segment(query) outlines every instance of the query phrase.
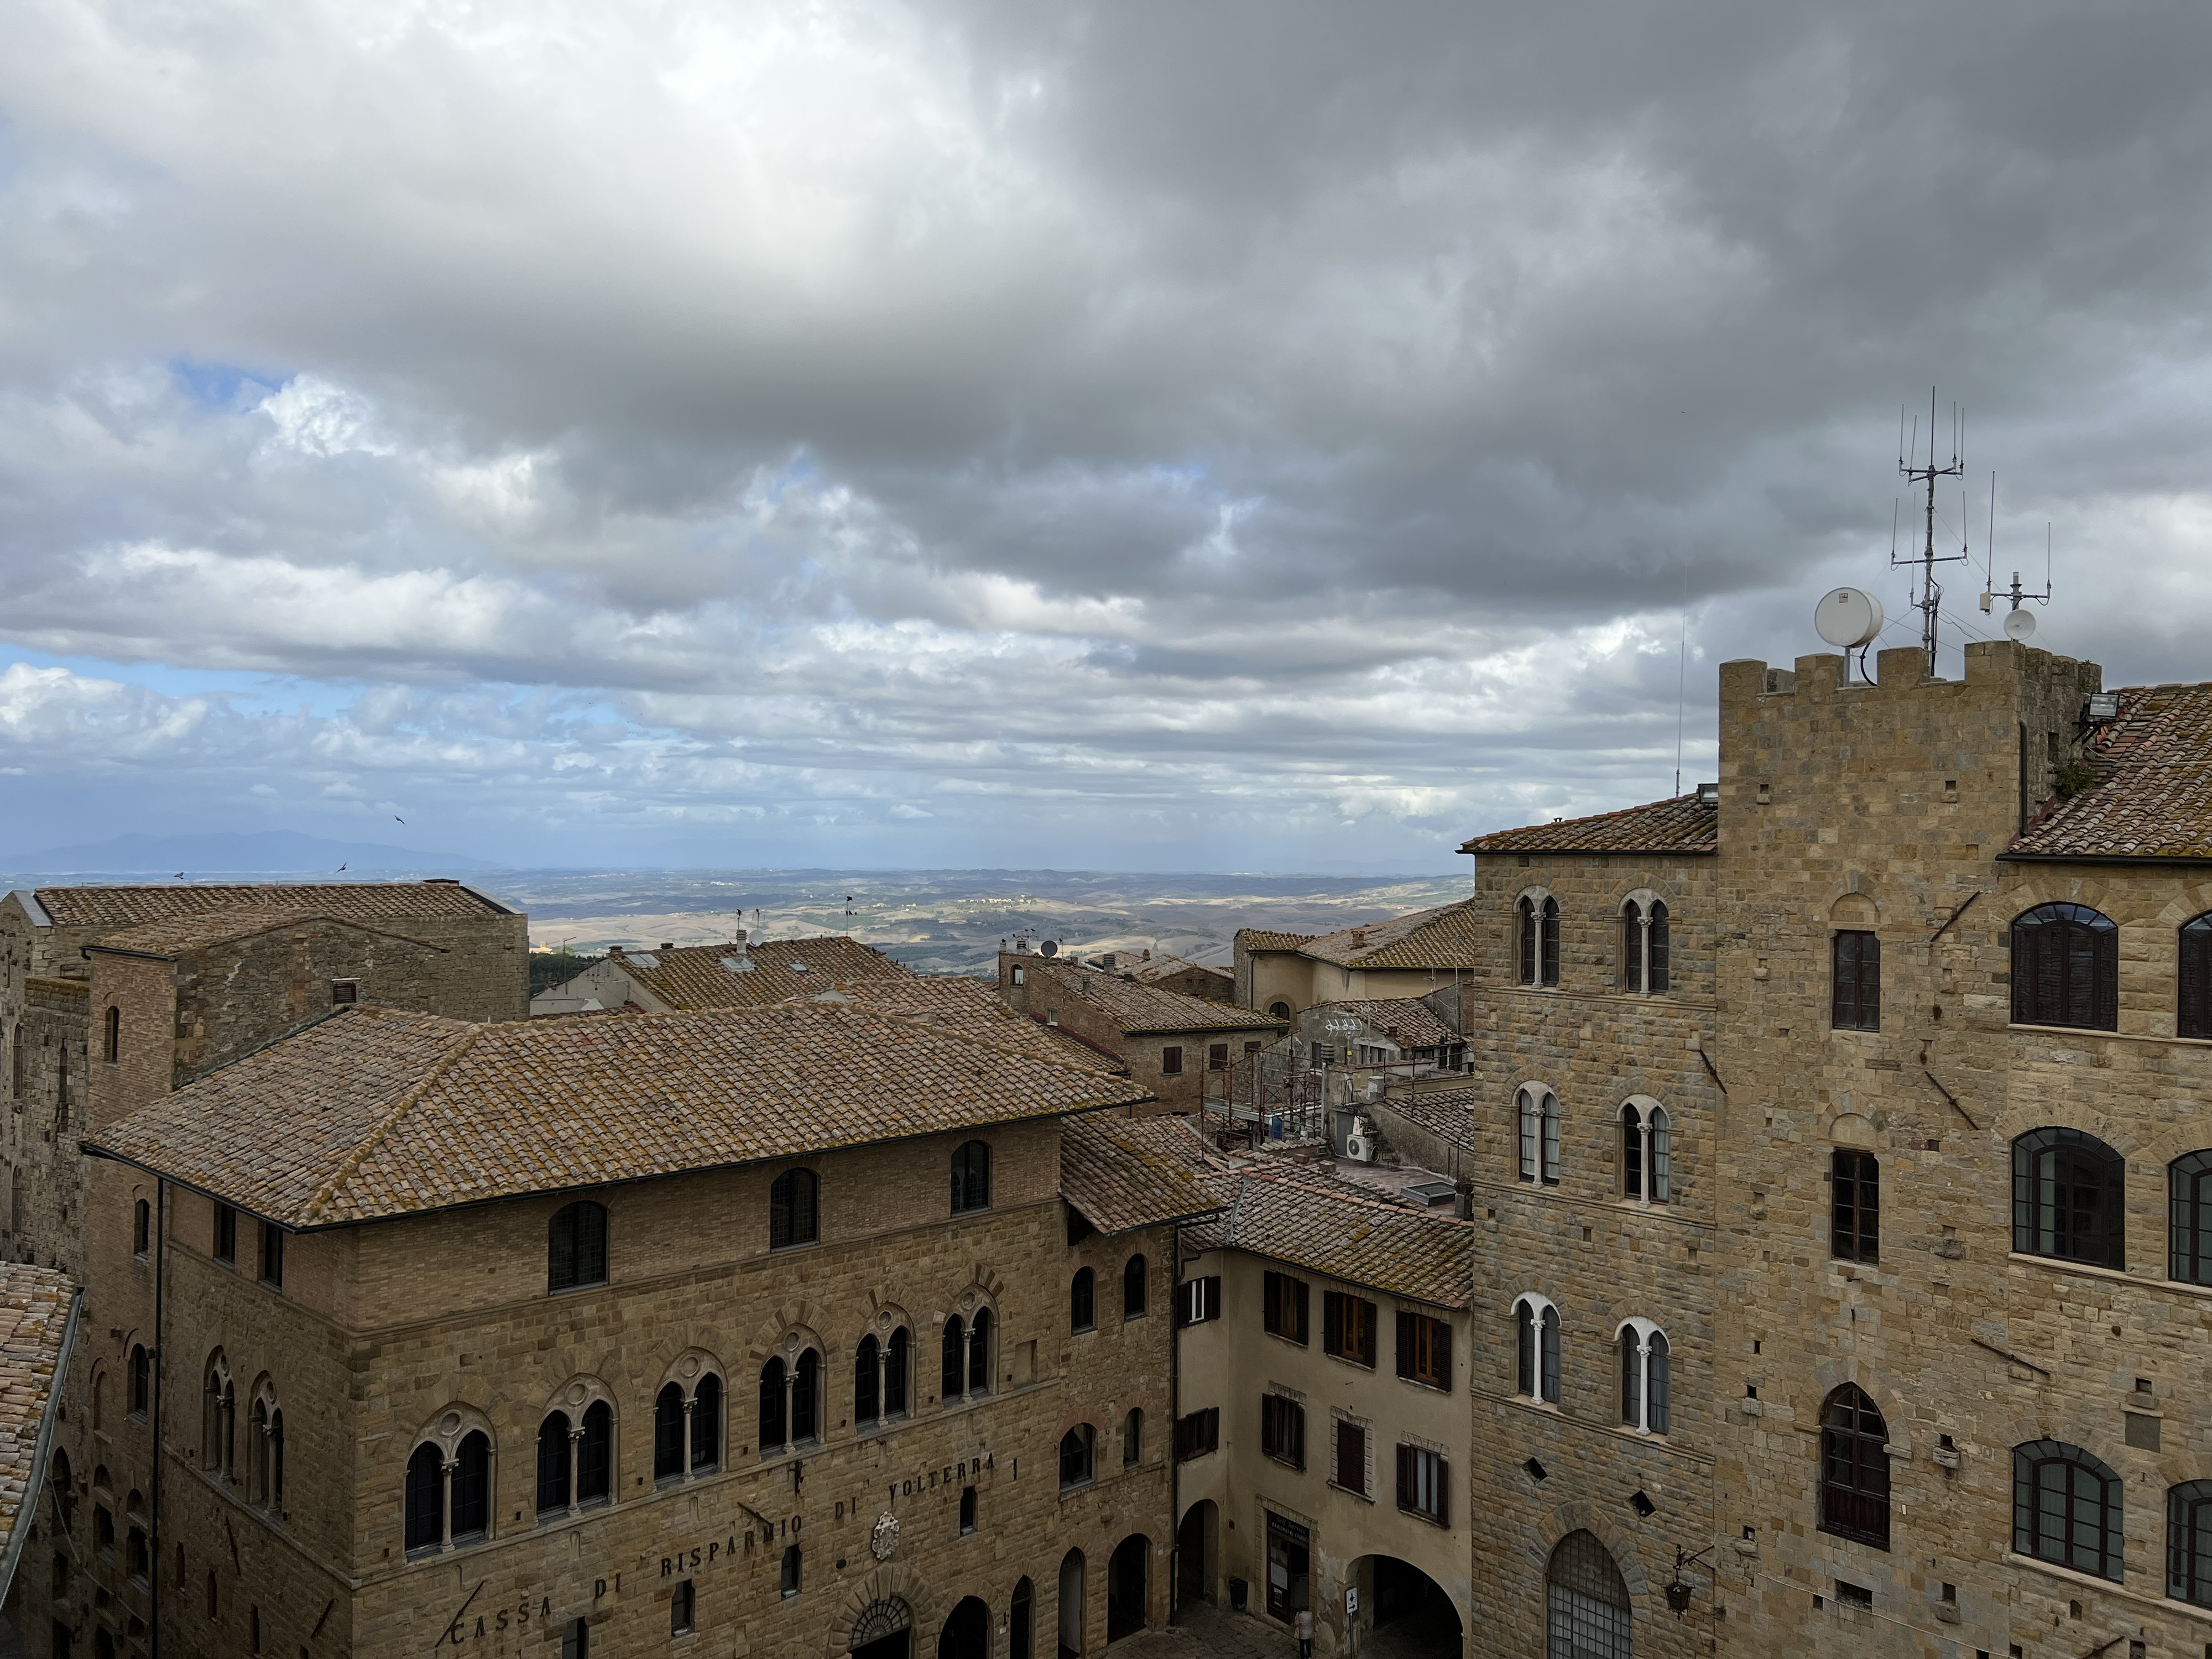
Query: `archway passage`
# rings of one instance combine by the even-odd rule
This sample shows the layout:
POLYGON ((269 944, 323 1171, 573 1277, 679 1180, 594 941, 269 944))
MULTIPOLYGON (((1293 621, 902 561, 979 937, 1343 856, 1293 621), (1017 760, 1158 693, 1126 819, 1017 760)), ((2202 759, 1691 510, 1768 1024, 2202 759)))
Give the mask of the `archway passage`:
POLYGON ((1148 1578, 1150 1541, 1141 1534, 1127 1536, 1115 1548, 1109 1563, 1107 1608, 1108 1619, 1107 1639, 1110 1643, 1145 1629, 1147 1622, 1148 1578))
POLYGON ((901 1598, 888 1597, 870 1603, 856 1620, 848 1644, 851 1659, 911 1659, 912 1649, 911 1610, 901 1598))
POLYGON ((939 1638, 938 1659, 990 1659, 990 1617, 985 1602, 971 1595, 961 1601, 948 1617, 939 1638))
POLYGON ((1215 1569, 1218 1524, 1216 1506, 1212 1499, 1204 1499, 1192 1505, 1182 1519, 1177 1532, 1176 1600, 1179 1607, 1190 1607, 1214 1598, 1215 1569))
POLYGON ((1063 1559, 1059 1573, 1057 1613, 1059 1659, 1079 1659, 1084 1650, 1086 1563, 1081 1550, 1070 1550, 1063 1559))
POLYGON ((1414 1565, 1395 1557, 1376 1555, 1357 1565, 1353 1581, 1364 1580, 1366 1619, 1371 1632, 1361 1644, 1361 1651, 1375 1659, 1457 1659, 1463 1648, 1462 1624, 1457 1606, 1444 1589, 1414 1565))

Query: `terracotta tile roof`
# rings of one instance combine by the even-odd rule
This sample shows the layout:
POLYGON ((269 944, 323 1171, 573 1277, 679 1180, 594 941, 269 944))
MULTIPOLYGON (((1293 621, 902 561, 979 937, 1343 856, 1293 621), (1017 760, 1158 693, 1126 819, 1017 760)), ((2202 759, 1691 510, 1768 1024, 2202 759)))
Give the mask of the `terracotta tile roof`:
POLYGON ((1281 931, 1255 928, 1241 928, 1235 931, 1233 941, 1236 945, 1248 951, 1294 951, 1302 948, 1313 936, 1281 931))
POLYGON ((1483 1091, 1473 1088, 1413 1093, 1389 1097, 1378 1103, 1384 1111, 1395 1113, 1443 1139, 1470 1152, 1480 1152, 1474 1136, 1474 1115, 1486 1104, 1488 1097, 1483 1091))
POLYGON ((2212 858, 2212 684, 2129 688, 2119 692, 2121 716, 2098 727, 2087 753, 2096 781, 2073 799, 2051 802, 2008 849, 2014 854, 2065 857, 2212 858))
POLYGON ((1322 1006, 1351 1013, 1381 1032, 1396 1032, 1394 1040, 1405 1047, 1427 1047, 1462 1042, 1462 1038, 1449 1028, 1425 1003, 1417 999, 1336 1000, 1322 1006))
POLYGON ((1127 1068, 1117 1057, 1082 1042, 1072 1033, 1049 1027, 1019 1014, 1000 999, 995 981, 965 976, 903 975, 851 981, 790 1000, 832 1004, 843 1002, 972 1036, 1036 1056, 1113 1075, 1127 1075, 1127 1068))
POLYGON ((630 951, 609 954, 654 996, 671 1008, 684 1010, 767 1006, 823 989, 841 981, 898 975, 908 971, 888 957, 847 936, 831 936, 750 944, 740 953, 734 945, 687 946, 654 951, 630 951), (726 964, 738 960, 751 964, 740 972, 726 964))
POLYGON ((1060 1146, 1061 1195, 1100 1232, 1109 1236, 1172 1222, 1188 1222, 1218 1214, 1224 1204, 1197 1179, 1186 1143, 1202 1147, 1190 1125, 1175 1117, 1124 1119, 1101 1115, 1066 1119, 1062 1127, 1060 1146))
POLYGON ((511 912, 455 882, 276 884, 223 885, 178 883, 168 885, 53 887, 35 889, 35 897, 56 925, 128 927, 190 916, 212 909, 246 907, 293 912, 309 911, 362 921, 476 916, 511 912))
POLYGON ((1148 961, 1139 961, 1133 969, 1139 982, 1151 983, 1166 977, 1193 971, 1216 977, 1226 984, 1233 984, 1234 977, 1233 970, 1224 966, 1200 963, 1172 955, 1159 955, 1148 961))
POLYGON ((1425 1212, 1332 1176, 1300 1166, 1262 1166, 1212 1175, 1205 1183, 1230 1206, 1225 1217, 1188 1228, 1186 1237, 1194 1249, 1236 1248, 1349 1283, 1448 1308, 1464 1308, 1471 1302, 1474 1244, 1474 1226, 1449 1216, 1425 1212))
POLYGON ((161 957, 167 957, 308 921, 328 922, 441 952, 445 948, 347 918, 319 912, 250 906, 215 910, 144 924, 103 935, 87 949, 161 957))
POLYGON ((24 1522, 44 1482, 52 1438, 51 1407, 76 1334, 80 1293, 71 1280, 59 1272, 24 1264, 0 1263, 0 1594, 4 1592, 29 1534, 24 1522))
POLYGON ((1121 978, 1115 975, 1045 957, 1024 958, 1031 972, 1044 972, 1072 988, 1080 988, 1087 1000, 1126 1033, 1224 1030, 1285 1029, 1285 1024, 1258 1010, 1121 978))
POLYGON ((1410 914, 1378 923, 1361 925, 1311 939, 1300 947, 1302 954, 1343 966, 1363 969, 1471 968, 1478 964, 1478 927, 1471 899, 1410 914))
POLYGON ((1706 855, 1718 851, 1718 805, 1701 804, 1695 792, 1680 796, 1613 811, 1555 823, 1498 831, 1467 841, 1458 850, 1473 854, 1528 852, 1655 853, 1706 855))
POLYGON ((844 1005, 795 1005, 629 1018, 559 1018, 486 1025, 374 1008, 350 1008, 204 1078, 114 1123, 95 1146, 287 1227, 306 1229, 371 1220, 498 1198, 614 1182, 1150 1100, 1149 1091, 1133 1083, 958 1033, 844 1005))

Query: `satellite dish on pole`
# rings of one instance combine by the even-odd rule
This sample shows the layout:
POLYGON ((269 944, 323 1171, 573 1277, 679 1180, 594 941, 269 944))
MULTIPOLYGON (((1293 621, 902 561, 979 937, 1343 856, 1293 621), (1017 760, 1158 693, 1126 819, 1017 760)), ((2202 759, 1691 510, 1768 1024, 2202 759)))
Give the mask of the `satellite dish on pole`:
POLYGON ((1879 599, 1863 590, 1843 586, 1825 595, 1816 607, 1815 629, 1825 641, 1848 651, 1864 647, 1880 635, 1884 626, 1884 612, 1879 599))
POLYGON ((1057 956, 1059 946, 1055 941, 1046 940, 1039 946, 1039 954, 1047 957, 1052 957, 1057 956))
POLYGON ((2037 623, 2034 616, 2024 608, 2016 608, 2008 614, 2002 624, 2006 635, 2011 640, 2025 642, 2033 636, 2037 629, 2037 623))

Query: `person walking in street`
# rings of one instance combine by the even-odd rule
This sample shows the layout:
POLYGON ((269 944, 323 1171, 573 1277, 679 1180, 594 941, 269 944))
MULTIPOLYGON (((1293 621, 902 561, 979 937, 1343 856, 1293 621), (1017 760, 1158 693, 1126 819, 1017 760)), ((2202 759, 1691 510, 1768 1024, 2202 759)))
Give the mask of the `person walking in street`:
POLYGON ((1297 1642, 1299 1659, 1312 1659, 1314 1622, 1310 1607, 1300 1607, 1295 1615, 1294 1629, 1297 1642))

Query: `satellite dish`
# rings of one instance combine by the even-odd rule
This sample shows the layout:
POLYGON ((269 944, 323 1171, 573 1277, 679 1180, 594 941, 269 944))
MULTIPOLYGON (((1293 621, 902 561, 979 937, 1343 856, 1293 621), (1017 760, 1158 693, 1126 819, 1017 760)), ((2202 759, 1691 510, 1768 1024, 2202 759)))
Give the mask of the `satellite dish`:
POLYGON ((1042 943, 1039 948, 1039 954, 1043 957, 1050 957, 1057 956, 1059 946, 1055 941, 1047 940, 1042 943))
POLYGON ((1816 606, 1815 628, 1823 641, 1848 651, 1865 647, 1879 635, 1884 626, 1884 612, 1879 599, 1863 590, 1843 586, 1825 595, 1816 606))
POLYGON ((2032 638, 2036 632, 2037 623, 2033 615, 2022 607, 2012 611, 2007 615, 2002 624, 2006 635, 2012 640, 2023 642, 2032 638))

